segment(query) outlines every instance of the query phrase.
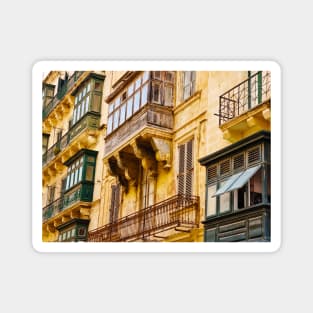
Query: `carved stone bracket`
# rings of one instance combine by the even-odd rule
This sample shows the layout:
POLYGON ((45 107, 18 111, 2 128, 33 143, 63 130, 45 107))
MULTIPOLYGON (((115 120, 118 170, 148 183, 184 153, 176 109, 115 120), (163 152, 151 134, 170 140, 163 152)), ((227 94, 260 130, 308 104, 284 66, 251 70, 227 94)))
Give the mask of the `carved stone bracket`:
POLYGON ((132 144, 131 142, 131 148, 132 146, 135 155, 137 159, 141 160, 141 164, 144 169, 150 172, 151 176, 156 176, 157 174, 157 166, 154 154, 152 152, 145 148, 139 145, 138 144, 135 140, 132 144))
POLYGON ((164 164, 163 168, 167 169, 171 168, 171 158, 172 160, 171 151, 171 141, 153 137, 151 139, 151 143, 153 148, 155 152, 155 156, 157 161, 159 162, 163 162, 164 164))

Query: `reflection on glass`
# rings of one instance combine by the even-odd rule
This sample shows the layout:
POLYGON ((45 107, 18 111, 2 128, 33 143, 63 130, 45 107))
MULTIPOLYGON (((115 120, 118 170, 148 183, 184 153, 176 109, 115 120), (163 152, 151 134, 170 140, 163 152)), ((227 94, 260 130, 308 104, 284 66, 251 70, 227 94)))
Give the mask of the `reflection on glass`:
POLYGON ((135 87, 136 91, 140 86, 141 84, 141 77, 140 77, 136 80, 135 87))
POLYGON ((146 84, 142 89, 142 93, 141 106, 144 106, 148 101, 148 84, 146 84))
POLYGON ((132 106, 133 98, 130 98, 127 102, 127 111, 126 118, 127 120, 130 116, 131 118, 132 112, 132 106))
POLYGON ((83 100, 82 103, 81 107, 82 115, 85 113, 85 104, 86 100, 83 100))
POLYGON ((113 115, 109 116, 108 120, 107 131, 108 134, 111 133, 112 129, 112 120, 113 120, 112 116, 113 115))
POLYGON ((133 93, 134 89, 134 84, 132 83, 128 88, 128 96, 129 96, 133 93))
POLYGON ((216 197, 212 197, 216 191, 216 185, 213 185, 208 187, 207 200, 207 216, 215 215, 216 213, 216 197))
POLYGON ((139 109, 140 103, 140 91, 138 91, 135 93, 134 100, 134 112, 135 112, 139 109))
POLYGON ((124 103, 121 107, 120 120, 120 124, 122 124, 125 120, 126 107, 126 103, 124 103))
MULTIPOLYGON (((230 210, 230 193, 228 192, 219 196, 220 207, 219 208, 220 213, 222 213, 226 212, 230 210)), ((227 181, 225 181, 220 183, 220 188, 224 186, 227 181)))
POLYGON ((81 107, 79 104, 77 111, 77 121, 80 117, 80 111, 81 107))
POLYGON ((112 102, 109 106, 109 112, 110 114, 113 110, 113 104, 112 102))
POLYGON ((89 110, 89 102, 90 96, 88 95, 86 99, 86 106, 85 111, 88 112, 89 110))
POLYGON ((119 110, 117 110, 116 112, 115 110, 114 116, 113 129, 117 128, 118 127, 119 117, 119 110))
POLYGON ((149 76, 149 72, 145 71, 143 75, 143 83, 148 80, 149 76))
POLYGON ((79 172, 79 176, 78 181, 81 181, 82 179, 82 171, 83 167, 81 166, 80 165, 79 172))

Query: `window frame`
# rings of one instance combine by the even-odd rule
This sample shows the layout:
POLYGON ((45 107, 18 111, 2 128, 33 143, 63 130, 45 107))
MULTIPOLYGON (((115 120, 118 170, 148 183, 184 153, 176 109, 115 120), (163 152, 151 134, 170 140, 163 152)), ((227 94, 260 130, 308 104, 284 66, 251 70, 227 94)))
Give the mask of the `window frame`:
POLYGON ((270 203, 270 183, 268 180, 270 179, 270 162, 266 158, 264 151, 264 144, 258 144, 253 146, 247 147, 228 156, 217 160, 217 161, 206 166, 206 189, 205 212, 205 218, 208 219, 224 215, 235 213, 255 206, 256 205, 270 203), (208 191, 212 186, 216 186, 216 190, 219 190, 221 181, 227 181, 228 178, 245 171, 259 165, 261 166, 246 183, 240 188, 226 192, 229 196, 229 202, 230 210, 225 212, 221 212, 220 199, 223 194, 216 196, 215 207, 215 214, 209 214, 209 211, 213 211, 208 206, 211 200, 207 199, 210 196, 208 191), (259 186, 261 186, 261 195, 257 196, 262 200, 258 202, 251 203, 251 184, 254 179, 259 179, 259 186), (240 208, 236 207, 236 203, 238 203, 238 191, 245 188, 247 196, 245 200, 244 207, 240 208), (231 169, 230 173, 226 175, 222 175, 220 171, 220 166, 226 159, 230 159, 230 163, 231 169), (260 155, 259 160, 248 163, 249 152, 255 149, 259 149, 260 155), (235 168, 234 165, 234 159, 243 153, 244 157, 243 166, 235 168), (217 171, 213 171, 217 168, 217 171), (265 187, 265 184, 269 186, 265 187))

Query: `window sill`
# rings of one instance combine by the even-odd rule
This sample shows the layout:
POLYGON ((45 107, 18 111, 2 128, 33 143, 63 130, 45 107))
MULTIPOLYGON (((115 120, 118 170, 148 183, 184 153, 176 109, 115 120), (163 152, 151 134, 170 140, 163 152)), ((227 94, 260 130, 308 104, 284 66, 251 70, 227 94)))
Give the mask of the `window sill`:
POLYGON ((203 224, 207 224, 213 222, 218 222, 221 220, 229 218, 238 217, 255 213, 262 210, 262 209, 266 210, 270 210, 271 204, 269 203, 259 203, 246 208, 240 209, 236 211, 232 211, 222 214, 216 216, 206 217, 204 221, 200 222, 203 224))

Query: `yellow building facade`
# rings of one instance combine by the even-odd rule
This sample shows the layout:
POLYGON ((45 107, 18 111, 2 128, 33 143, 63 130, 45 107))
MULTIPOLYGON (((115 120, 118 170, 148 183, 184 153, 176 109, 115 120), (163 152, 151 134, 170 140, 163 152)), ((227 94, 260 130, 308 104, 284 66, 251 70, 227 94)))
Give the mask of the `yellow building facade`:
POLYGON ((247 71, 222 72, 190 71, 103 71, 99 72, 51 72, 43 79, 43 241, 137 241, 200 242, 207 239, 205 222, 208 210, 207 185, 207 168, 198 161, 262 130, 270 130, 270 102, 256 102, 249 108, 235 114, 228 101, 226 105, 229 115, 225 117, 221 111, 223 100, 220 96, 254 75, 247 71), (221 123, 221 118, 227 119, 227 123, 221 123))

